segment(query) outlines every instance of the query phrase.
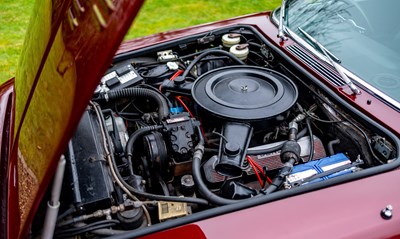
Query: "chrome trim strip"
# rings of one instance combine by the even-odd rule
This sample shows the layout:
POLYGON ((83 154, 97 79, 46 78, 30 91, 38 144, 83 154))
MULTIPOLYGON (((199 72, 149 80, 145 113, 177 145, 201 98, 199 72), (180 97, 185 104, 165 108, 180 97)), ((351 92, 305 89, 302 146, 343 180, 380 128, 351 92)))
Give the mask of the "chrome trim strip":
MULTIPOLYGON (((357 83, 362 85, 364 89, 363 90, 367 89, 372 93, 388 103, 389 104, 394 107, 398 110, 400 110, 400 103, 373 86, 368 83, 347 69, 340 65, 340 67, 346 75, 350 77, 351 79, 356 81, 357 83)), ((308 43, 291 30, 285 26, 283 26, 284 31, 288 33, 288 34, 295 42, 304 47, 311 52, 316 56, 330 65, 331 65, 324 55, 317 51, 308 43)), ((275 15, 276 10, 272 12, 272 17, 271 19, 273 20, 274 24, 277 24, 276 13, 275 15)))
POLYGON ((332 69, 328 68, 321 63, 316 60, 313 59, 311 54, 308 53, 297 45, 291 45, 286 47, 287 50, 298 57, 301 61, 309 66, 309 67, 314 69, 328 79, 333 85, 337 86, 341 86, 345 85, 345 83, 341 77, 339 76, 337 72, 332 69))

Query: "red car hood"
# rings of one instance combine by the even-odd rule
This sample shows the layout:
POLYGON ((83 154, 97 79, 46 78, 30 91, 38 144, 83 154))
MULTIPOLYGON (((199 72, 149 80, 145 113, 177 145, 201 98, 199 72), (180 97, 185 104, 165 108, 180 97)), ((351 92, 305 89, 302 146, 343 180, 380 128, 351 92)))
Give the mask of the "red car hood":
POLYGON ((10 179, 8 200, 9 204, 9 224, 8 233, 10 238, 25 236, 40 201, 52 177, 57 162, 67 145, 84 110, 88 103, 99 80, 109 66, 114 55, 119 45, 130 26, 142 4, 144 0, 106 0, 102 1, 92 0, 85 1, 79 0, 49 0, 36 2, 33 15, 28 29, 16 78, 16 116, 14 140, 10 170, 10 179))

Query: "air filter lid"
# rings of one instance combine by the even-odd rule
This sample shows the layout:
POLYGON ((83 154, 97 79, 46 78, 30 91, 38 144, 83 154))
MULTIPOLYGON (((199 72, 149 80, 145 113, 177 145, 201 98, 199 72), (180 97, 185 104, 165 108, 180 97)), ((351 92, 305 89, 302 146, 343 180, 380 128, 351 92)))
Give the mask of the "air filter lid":
POLYGON ((266 119, 276 116, 286 111, 292 107, 296 101, 298 94, 297 89, 293 82, 285 76, 277 72, 265 68, 248 66, 229 66, 211 71, 201 76, 194 84, 192 90, 192 94, 196 102, 204 109, 218 116, 237 121, 259 120, 266 119))

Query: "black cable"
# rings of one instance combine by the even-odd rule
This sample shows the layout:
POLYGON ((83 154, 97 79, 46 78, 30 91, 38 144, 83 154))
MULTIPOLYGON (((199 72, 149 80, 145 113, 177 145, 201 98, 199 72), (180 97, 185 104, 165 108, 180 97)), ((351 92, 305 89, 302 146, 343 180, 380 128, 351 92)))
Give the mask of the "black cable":
POLYGON ((81 234, 87 232, 102 228, 114 226, 118 224, 120 222, 117 220, 101 220, 103 221, 98 221, 81 227, 66 229, 61 230, 57 230, 55 233, 55 237, 70 237, 81 234))
POLYGON ((247 41, 246 43, 253 46, 260 48, 262 47, 262 45, 251 41, 247 41))
POLYGON ((325 120, 318 118, 314 116, 308 112, 305 111, 305 113, 306 115, 314 120, 318 121, 322 123, 341 123, 346 122, 348 121, 339 120, 335 121, 331 120, 325 120))
POLYGON ((214 134, 218 136, 223 139, 227 144, 228 142, 228 141, 226 137, 220 133, 215 131, 213 131, 212 134, 214 134))
POLYGON ((226 60, 230 58, 226 56, 221 56, 217 57, 216 55, 216 57, 212 57, 201 59, 200 62, 204 62, 214 60, 226 60))
POLYGON ((197 52, 183 56, 182 56, 178 58, 182 60, 184 59, 199 55, 207 51, 212 50, 221 50, 222 48, 221 46, 217 46, 219 47, 209 48, 208 49, 201 51, 197 52))
POLYGON ((306 120, 307 128, 309 133, 310 145, 309 161, 313 160, 314 154, 314 139, 311 126, 310 118, 308 117, 304 120, 306 120))
POLYGON ((245 65, 245 63, 241 60, 232 54, 226 51, 220 50, 208 50, 210 51, 206 51, 201 54, 191 62, 187 68, 185 70, 181 77, 186 78, 191 70, 200 60, 208 55, 212 54, 219 55, 224 55, 229 57, 235 62, 240 65, 245 65))
POLYGON ((265 58, 256 52, 254 51, 249 51, 249 53, 253 54, 262 59, 263 60, 265 60, 265 58))
POLYGON ((75 212, 76 211, 75 207, 71 207, 69 208, 64 212, 57 217, 57 222, 61 221, 62 219, 71 214, 75 212))

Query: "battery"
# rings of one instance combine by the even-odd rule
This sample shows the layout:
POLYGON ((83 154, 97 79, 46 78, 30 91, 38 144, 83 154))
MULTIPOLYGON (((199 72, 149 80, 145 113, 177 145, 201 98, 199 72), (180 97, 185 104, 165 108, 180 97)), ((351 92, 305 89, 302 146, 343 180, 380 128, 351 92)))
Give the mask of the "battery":
POLYGON ((342 175, 351 173, 353 170, 351 166, 348 168, 322 177, 316 178, 308 182, 303 182, 308 178, 313 176, 342 166, 349 165, 352 163, 347 156, 342 153, 337 154, 329 157, 322 158, 318 160, 311 161, 304 164, 295 165, 292 172, 286 179, 286 185, 289 185, 290 187, 297 186, 304 184, 318 182, 332 178, 342 175))

